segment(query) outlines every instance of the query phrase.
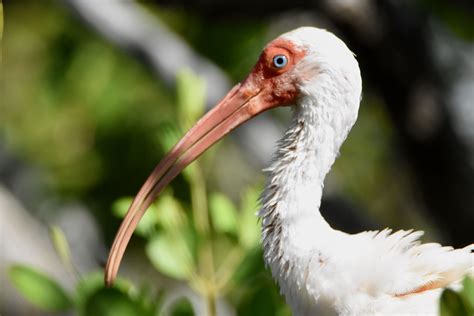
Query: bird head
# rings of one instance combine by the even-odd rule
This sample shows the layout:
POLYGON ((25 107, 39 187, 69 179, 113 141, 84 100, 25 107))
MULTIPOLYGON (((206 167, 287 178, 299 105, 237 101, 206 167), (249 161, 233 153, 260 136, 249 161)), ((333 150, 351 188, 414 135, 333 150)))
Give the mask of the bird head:
POLYGON ((333 34, 325 30, 312 27, 302 27, 277 37, 267 45, 262 52, 256 64, 242 84, 241 88, 264 94, 266 102, 274 106, 289 105, 299 105, 299 97, 311 95, 316 97, 320 96, 316 90, 329 90, 333 93, 348 94, 356 100, 356 107, 360 100, 362 85, 359 67, 354 55, 345 44, 345 43, 333 34))
MULTIPOLYGON (((328 102, 319 102, 318 100, 328 98, 341 98, 346 111, 350 127, 355 122, 361 90, 361 83, 358 65, 353 55, 343 42, 330 32, 310 27, 303 27, 282 35, 271 42, 263 50, 256 64, 246 78, 238 84, 211 110, 192 127, 161 161, 147 179, 132 203, 117 233, 110 252, 105 272, 105 283, 110 286, 115 278, 126 247, 140 219, 162 190, 167 185, 188 165, 216 142, 231 131, 251 118, 267 110, 280 106, 293 106, 309 111, 322 107, 328 102)), ((327 107, 327 111, 338 111, 334 108, 327 107)))

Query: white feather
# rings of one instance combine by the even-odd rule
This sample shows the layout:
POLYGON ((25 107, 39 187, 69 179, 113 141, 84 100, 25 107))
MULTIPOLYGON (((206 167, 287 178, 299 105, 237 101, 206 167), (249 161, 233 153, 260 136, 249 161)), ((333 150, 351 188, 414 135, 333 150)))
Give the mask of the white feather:
POLYGON ((262 207, 258 214, 262 219, 262 235, 265 259, 295 315, 437 315, 438 300, 442 287, 454 284, 474 267, 473 245, 457 250, 434 243, 420 244, 419 239, 423 232, 399 231, 393 233, 389 230, 365 232, 353 235, 332 229, 319 212, 325 177, 337 157, 339 149, 357 118, 362 86, 359 68, 354 56, 344 43, 331 33, 320 29, 304 27, 281 36, 309 52, 294 69, 295 75, 300 75, 299 89, 302 94, 294 108, 294 113, 291 125, 280 142, 271 166, 266 170, 269 174, 266 187, 261 197, 262 207))

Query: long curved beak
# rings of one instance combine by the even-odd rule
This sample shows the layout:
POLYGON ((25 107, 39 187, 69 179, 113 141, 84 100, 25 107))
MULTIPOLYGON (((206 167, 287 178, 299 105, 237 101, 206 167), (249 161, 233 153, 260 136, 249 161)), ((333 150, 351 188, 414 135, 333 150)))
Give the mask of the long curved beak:
POLYGON ((105 270, 105 282, 107 286, 111 286, 115 279, 123 256, 131 236, 143 215, 162 190, 166 186, 188 165, 197 158, 207 149, 228 133, 251 118, 271 108, 278 106, 265 88, 256 88, 254 84, 246 80, 242 84, 238 84, 225 96, 223 100, 197 122, 170 151, 155 168, 141 188, 132 203, 117 233, 110 252, 105 270))

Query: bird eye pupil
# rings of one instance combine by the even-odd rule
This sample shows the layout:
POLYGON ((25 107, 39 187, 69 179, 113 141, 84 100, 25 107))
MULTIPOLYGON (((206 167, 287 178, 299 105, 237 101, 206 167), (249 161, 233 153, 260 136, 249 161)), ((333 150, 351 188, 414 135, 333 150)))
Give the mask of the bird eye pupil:
POLYGON ((286 66, 287 62, 287 57, 284 55, 278 55, 273 58, 273 60, 274 66, 278 68, 282 68, 286 66))

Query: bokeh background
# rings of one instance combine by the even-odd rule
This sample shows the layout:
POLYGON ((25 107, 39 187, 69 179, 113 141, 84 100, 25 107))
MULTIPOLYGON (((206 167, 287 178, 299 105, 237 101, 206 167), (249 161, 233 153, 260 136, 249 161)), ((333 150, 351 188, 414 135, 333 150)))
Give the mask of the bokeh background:
POLYGON ((261 258, 256 212, 258 195, 264 184, 263 168, 290 118, 288 108, 266 113, 233 133, 177 178, 144 218, 126 253, 117 287, 110 290, 103 289, 101 275, 109 247, 125 210, 153 167, 180 136, 233 85, 247 74, 265 43, 284 32, 306 24, 327 29, 341 37, 358 57, 365 87, 359 118, 326 182, 322 211, 332 226, 351 232, 388 227, 425 230, 425 239, 460 247, 474 242, 474 2, 467 0, 378 1, 374 0, 269 1, 169 0, 162 1, 22 0, 2 2, 4 16, 0 118, 0 314, 5 315, 194 315, 290 315, 261 258))

